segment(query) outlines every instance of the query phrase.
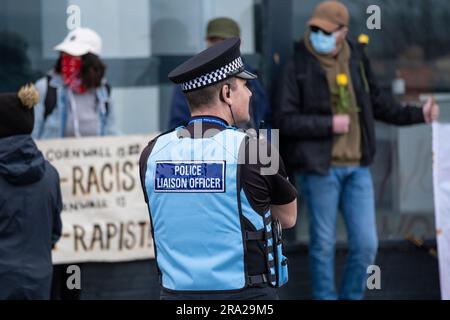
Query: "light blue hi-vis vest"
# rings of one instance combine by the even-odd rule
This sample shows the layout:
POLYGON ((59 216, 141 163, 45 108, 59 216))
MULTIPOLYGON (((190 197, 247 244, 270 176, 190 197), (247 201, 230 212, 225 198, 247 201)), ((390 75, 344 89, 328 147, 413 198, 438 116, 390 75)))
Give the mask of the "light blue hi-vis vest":
MULTIPOLYGON (((265 222, 271 220, 270 210, 265 218, 253 210, 243 190, 239 188, 238 198, 238 157, 240 148, 247 134, 230 129, 226 129, 212 137, 199 139, 179 138, 176 130, 161 136, 157 140, 148 158, 145 176, 145 190, 147 194, 155 242, 156 259, 161 276, 161 283, 164 288, 175 291, 230 291, 237 290, 250 286, 252 277, 248 276, 245 263, 246 241, 262 240, 266 239, 267 229, 265 222), (251 233, 243 229, 242 215, 259 231, 251 233), (264 236, 258 239, 258 233, 264 236)), ((269 271, 274 268, 274 261, 266 261, 269 271)), ((267 283, 274 278, 268 274, 267 283)))

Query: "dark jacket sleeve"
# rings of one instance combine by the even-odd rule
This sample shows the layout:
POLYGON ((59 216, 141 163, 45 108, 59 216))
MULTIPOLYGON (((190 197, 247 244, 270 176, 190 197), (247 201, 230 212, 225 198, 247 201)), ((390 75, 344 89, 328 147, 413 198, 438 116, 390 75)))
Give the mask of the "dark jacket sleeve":
POLYGON ((370 62, 366 55, 363 52, 363 60, 365 73, 369 87, 372 106, 375 119, 391 124, 400 125, 408 125, 421 123, 425 122, 422 109, 414 106, 403 106, 396 102, 393 98, 382 93, 373 74, 370 62))
POLYGON ((313 139, 328 138, 332 136, 332 115, 306 114, 300 112, 300 107, 302 102, 302 98, 297 83, 295 71, 294 62, 290 61, 286 66, 280 86, 278 94, 278 103, 276 111, 274 113, 275 123, 275 127, 279 129, 284 136, 289 136, 295 138, 302 138, 313 139))
POLYGON ((148 197, 145 184, 145 177, 147 169, 147 165, 148 159, 152 151, 155 144, 156 144, 157 138, 151 140, 147 146, 144 149, 141 154, 139 162, 140 178, 141 185, 146 203, 148 203, 148 197))
POLYGON ((170 113, 169 125, 169 129, 182 125, 188 121, 190 117, 190 111, 185 97, 180 86, 176 85, 174 90, 172 98, 170 113))
POLYGON ((52 227, 52 237, 51 235, 52 246, 54 246, 60 238, 61 237, 62 229, 62 225, 61 214, 63 207, 59 176, 57 171, 55 170, 54 169, 56 178, 55 185, 55 192, 54 205, 52 215, 53 222, 52 227))
POLYGON ((258 79, 249 81, 249 87, 252 92, 252 94, 253 118, 255 122, 255 126, 259 127, 261 121, 265 121, 266 128, 270 128, 270 112, 271 110, 266 92, 262 85, 258 79))

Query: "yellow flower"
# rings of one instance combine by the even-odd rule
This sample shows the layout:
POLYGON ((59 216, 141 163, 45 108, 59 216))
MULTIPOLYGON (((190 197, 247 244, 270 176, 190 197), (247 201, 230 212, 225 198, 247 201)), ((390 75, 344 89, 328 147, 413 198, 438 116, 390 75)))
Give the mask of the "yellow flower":
POLYGON ((365 45, 369 44, 369 36, 365 34, 360 34, 358 38, 358 42, 361 44, 365 44, 365 45))
POLYGON ((348 78, 346 74, 345 74, 342 73, 337 75, 336 79, 338 86, 342 86, 343 87, 348 85, 348 78))

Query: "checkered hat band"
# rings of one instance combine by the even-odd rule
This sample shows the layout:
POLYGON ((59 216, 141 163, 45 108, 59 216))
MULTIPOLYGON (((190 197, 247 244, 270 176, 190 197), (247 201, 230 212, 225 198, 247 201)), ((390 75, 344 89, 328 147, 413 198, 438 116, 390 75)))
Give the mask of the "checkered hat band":
POLYGON ((181 84, 182 90, 185 91, 189 91, 197 89, 208 86, 221 81, 225 79, 230 73, 235 73, 244 67, 241 56, 225 66, 224 66, 219 69, 209 73, 201 76, 197 78, 181 84))

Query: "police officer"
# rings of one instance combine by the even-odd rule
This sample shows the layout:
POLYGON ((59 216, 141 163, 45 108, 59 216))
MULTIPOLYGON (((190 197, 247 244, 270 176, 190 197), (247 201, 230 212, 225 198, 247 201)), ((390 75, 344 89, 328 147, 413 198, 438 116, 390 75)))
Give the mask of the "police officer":
POLYGON ((295 226, 297 212, 296 191, 287 178, 283 164, 275 149, 270 149, 267 143, 258 145, 271 151, 271 163, 262 164, 260 160, 251 161, 256 154, 250 144, 263 140, 257 139, 237 130, 235 126, 239 122, 248 121, 251 92, 246 85, 247 80, 256 79, 255 75, 245 70, 240 54, 240 38, 230 38, 196 55, 168 74, 170 79, 181 86, 188 101, 192 117, 187 125, 161 135, 149 143, 141 155, 140 164, 141 181, 151 218, 157 264, 162 288, 161 299, 277 299, 276 288, 287 282, 287 259, 282 255, 281 229, 295 226), (279 163, 278 170, 273 164, 279 163))

